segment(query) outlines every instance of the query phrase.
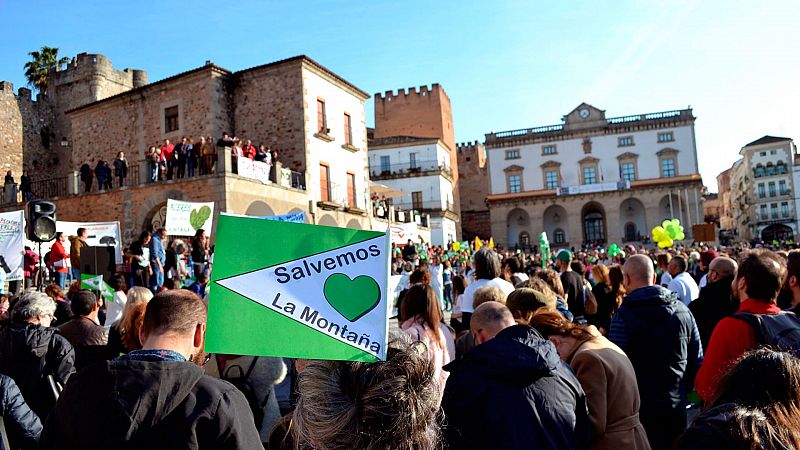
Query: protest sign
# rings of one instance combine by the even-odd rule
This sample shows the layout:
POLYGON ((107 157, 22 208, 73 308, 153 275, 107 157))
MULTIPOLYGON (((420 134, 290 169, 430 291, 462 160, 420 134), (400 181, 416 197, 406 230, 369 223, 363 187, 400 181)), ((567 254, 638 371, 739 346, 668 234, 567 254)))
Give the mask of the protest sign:
POLYGON ((370 361, 385 360, 388 329, 389 296, 388 285, 389 243, 387 233, 275 221, 221 214, 217 226, 214 269, 210 294, 208 324, 205 350, 210 353, 238 354, 317 359, 370 361), (248 235, 264 236, 268 239, 241 239, 248 235))
POLYGON ((165 229, 169 235, 182 236, 194 236, 198 229, 204 229, 210 237, 213 218, 214 202, 190 202, 168 199, 167 204, 167 210, 165 224, 165 229))
POLYGON ((0 265, 0 270, 10 269, 6 277, 6 281, 15 281, 23 279, 23 263, 24 239, 24 211, 15 211, 0 213, 0 255, 4 260, 6 268, 0 265))
POLYGON ((114 291, 103 279, 102 275, 81 274, 81 288, 98 291, 107 302, 114 302, 114 291))
POLYGON ((271 183, 269 177, 270 171, 272 166, 262 162, 250 160, 249 158, 243 157, 239 157, 237 160, 237 174, 244 177, 260 181, 265 184, 271 183))
MULTIPOLYGON (((76 236, 78 228, 86 228, 87 232, 86 242, 88 246, 109 246, 115 248, 115 264, 122 264, 122 244, 120 236, 120 231, 119 222, 81 222, 57 221, 56 226, 56 230, 63 233, 66 237, 76 236)), ((42 243, 42 255, 44 256, 50 249, 55 241, 42 243)), ((38 252, 38 243, 26 240, 25 245, 38 252)), ((63 243, 65 251, 69 254, 71 250, 71 244, 69 239, 63 243)))

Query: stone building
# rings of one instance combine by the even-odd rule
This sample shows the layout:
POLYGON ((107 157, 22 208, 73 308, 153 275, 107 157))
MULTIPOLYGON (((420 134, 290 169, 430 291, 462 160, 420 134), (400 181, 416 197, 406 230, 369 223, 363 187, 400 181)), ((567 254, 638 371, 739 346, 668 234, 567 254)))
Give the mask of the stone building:
POLYGON ((369 169, 371 179, 395 190, 405 193, 403 197, 392 200, 395 210, 415 210, 421 217, 430 217, 430 223, 422 224, 430 227, 432 245, 443 245, 461 238, 459 198, 459 172, 453 125, 451 103, 444 89, 438 84, 416 88, 400 89, 396 95, 391 91, 375 94, 375 125, 369 144, 369 169))
POLYGON ((460 176, 458 184, 461 211, 463 239, 472 241, 476 236, 486 240, 492 233, 487 197, 489 193, 489 181, 488 168, 486 162, 486 149, 479 141, 457 144, 458 168, 460 176))
POLYGON ((692 109, 610 118, 606 118, 605 111, 583 103, 565 116, 562 124, 486 134, 485 144, 488 156, 490 187, 488 199, 494 242, 510 247, 535 245, 539 232, 546 231, 553 247, 577 247, 587 243, 639 242, 649 235, 651 229, 667 218, 678 218, 685 227, 687 239, 691 241, 691 225, 703 222, 702 181, 698 170, 692 109))
MULTIPOLYGON (((56 103, 64 112, 66 129, 58 132, 68 141, 68 174, 41 181, 42 190, 34 189, 34 197, 55 199, 61 220, 97 221, 120 220, 125 240, 129 241, 141 231, 161 222, 167 198, 215 202, 215 210, 254 215, 276 215, 306 210, 310 222, 326 225, 368 229, 372 226, 368 205, 367 141, 365 119, 365 102, 370 96, 307 56, 299 56, 233 73, 211 63, 147 85, 142 71, 123 71, 115 78, 90 77, 88 86, 70 85, 67 80, 81 77, 55 74, 54 96, 58 97, 69 87, 70 99, 85 98, 86 102, 56 103), (166 138, 176 142, 181 137, 211 136, 216 141, 223 131, 278 150, 280 166, 270 184, 238 174, 229 150, 219 149, 213 175, 146 184, 144 153, 149 146, 159 144, 166 138), (119 150, 126 151, 131 166, 128 186, 107 192, 82 193, 75 171, 83 163, 104 159, 110 162, 119 150)), ((108 61, 100 55, 79 55, 74 71, 86 63, 99 64, 108 61)))
POLYGON ((730 239, 734 237, 735 221, 733 214, 731 198, 732 194, 731 189, 731 177, 732 169, 727 169, 717 176, 718 195, 719 205, 719 221, 720 233, 730 239))

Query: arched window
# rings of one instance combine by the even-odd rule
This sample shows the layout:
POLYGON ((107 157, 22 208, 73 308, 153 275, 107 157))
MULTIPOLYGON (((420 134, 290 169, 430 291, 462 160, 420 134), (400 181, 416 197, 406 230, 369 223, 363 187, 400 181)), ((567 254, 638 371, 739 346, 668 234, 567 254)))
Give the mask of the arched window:
POLYGON ((595 210, 589 210, 584 216, 584 222, 585 240, 588 242, 605 242, 604 227, 604 222, 603 215, 599 212, 595 210))
POLYGON ((776 173, 774 165, 770 162, 768 162, 766 166, 766 175, 768 176, 772 176, 776 173))
POLYGON ((759 163, 760 164, 757 164, 754 170, 754 176, 757 178, 765 176, 765 171, 763 166, 759 163))
POLYGON ((554 243, 557 244, 563 244, 566 242, 565 238, 565 234, 563 230, 561 229, 558 229, 554 230, 554 243))

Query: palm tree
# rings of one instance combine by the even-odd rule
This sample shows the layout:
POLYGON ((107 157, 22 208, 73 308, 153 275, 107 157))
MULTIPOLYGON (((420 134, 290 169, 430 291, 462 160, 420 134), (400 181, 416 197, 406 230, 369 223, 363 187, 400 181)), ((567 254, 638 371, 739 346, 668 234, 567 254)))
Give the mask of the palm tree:
POLYGON ((44 46, 38 51, 28 52, 32 60, 24 64, 25 74, 29 85, 36 88, 42 93, 46 93, 47 89, 48 74, 53 69, 63 64, 67 63, 69 59, 65 57, 58 58, 58 48, 44 46))

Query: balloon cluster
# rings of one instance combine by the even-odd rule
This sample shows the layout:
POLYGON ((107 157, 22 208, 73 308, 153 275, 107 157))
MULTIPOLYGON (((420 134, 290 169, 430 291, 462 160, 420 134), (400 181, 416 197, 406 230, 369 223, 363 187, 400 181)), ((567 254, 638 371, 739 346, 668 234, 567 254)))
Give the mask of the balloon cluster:
POLYGON ((611 244, 609 247, 608 251, 608 255, 612 257, 619 256, 623 258, 625 257, 625 252, 616 245, 618 244, 611 244))
POLYGON ((683 227, 678 219, 668 219, 663 221, 661 225, 653 228, 652 233, 653 240, 657 243, 660 248, 667 248, 672 247, 674 241, 678 241, 683 240, 685 236, 683 227))

